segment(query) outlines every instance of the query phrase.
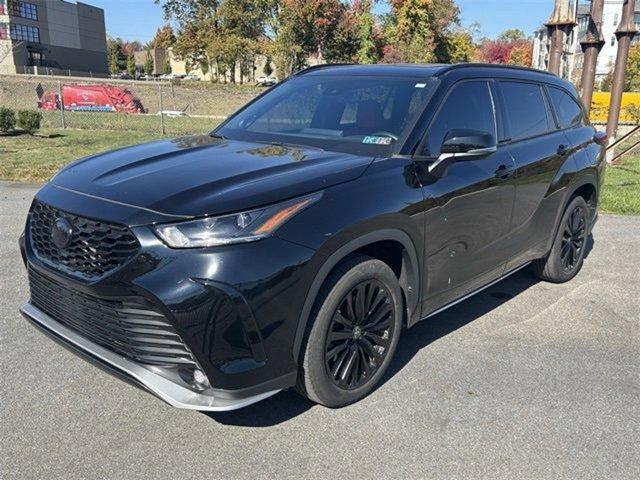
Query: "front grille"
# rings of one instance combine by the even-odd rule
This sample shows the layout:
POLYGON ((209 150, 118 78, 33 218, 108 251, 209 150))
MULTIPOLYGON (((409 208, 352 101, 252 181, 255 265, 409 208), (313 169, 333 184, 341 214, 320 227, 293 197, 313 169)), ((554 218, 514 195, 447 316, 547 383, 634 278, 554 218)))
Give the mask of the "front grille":
POLYGON ((139 248, 139 244, 135 236, 125 227, 82 217, 62 211, 41 202, 36 201, 31 211, 30 226, 31 245, 37 257, 44 262, 60 270, 88 279, 98 278, 121 265, 136 254, 139 248), (54 244, 51 233, 53 225, 60 218, 64 218, 70 222, 73 231, 71 241, 65 248, 59 248, 54 244))
POLYGON ((166 367, 186 367, 190 369, 199 368, 192 354, 173 327, 162 314, 156 311, 142 297, 100 298, 78 292, 58 284, 30 268, 29 277, 32 304, 60 323, 95 343, 133 361, 143 364, 166 367))

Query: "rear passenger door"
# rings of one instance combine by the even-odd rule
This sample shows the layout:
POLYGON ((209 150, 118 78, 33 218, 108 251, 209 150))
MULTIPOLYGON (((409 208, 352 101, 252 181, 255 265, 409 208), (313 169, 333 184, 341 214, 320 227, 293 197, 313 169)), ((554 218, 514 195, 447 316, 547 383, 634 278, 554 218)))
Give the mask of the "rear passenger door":
POLYGON ((512 218, 510 227, 511 233, 510 240, 507 245, 507 251, 510 259, 506 267, 507 271, 544 254, 549 237, 555 221, 555 216, 562 198, 561 185, 556 180, 571 150, 567 137, 558 127, 550 107, 543 85, 533 82, 510 80, 497 81, 501 110, 504 121, 504 131, 501 143, 508 147, 515 164, 516 193, 512 218))

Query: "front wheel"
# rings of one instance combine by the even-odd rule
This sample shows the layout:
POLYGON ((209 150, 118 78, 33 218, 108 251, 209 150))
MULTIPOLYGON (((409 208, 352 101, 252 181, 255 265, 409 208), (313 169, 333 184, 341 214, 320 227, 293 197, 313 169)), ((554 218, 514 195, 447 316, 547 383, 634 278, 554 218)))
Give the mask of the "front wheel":
POLYGON ((396 276, 391 268, 382 261, 361 255, 356 255, 346 260, 333 271, 322 287, 312 313, 306 339, 297 388, 311 400, 329 407, 341 407, 359 400, 368 394, 378 383, 388 367, 396 348, 402 327, 402 293, 396 276))
POLYGON ((581 197, 576 197, 568 205, 562 218, 551 249, 547 257, 534 261, 533 270, 536 275, 544 280, 556 283, 562 283, 571 280, 580 270, 583 264, 588 234, 590 230, 589 209, 585 200, 581 197))

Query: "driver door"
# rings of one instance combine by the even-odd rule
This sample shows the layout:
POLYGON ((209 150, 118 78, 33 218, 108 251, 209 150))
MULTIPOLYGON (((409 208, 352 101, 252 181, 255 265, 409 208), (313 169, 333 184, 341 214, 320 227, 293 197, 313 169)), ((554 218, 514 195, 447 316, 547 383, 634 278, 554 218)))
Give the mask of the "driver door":
MULTIPOLYGON (((514 163, 507 146, 498 145, 497 151, 481 156, 457 159, 440 178, 423 178, 423 189, 426 203, 425 214, 425 273, 423 297, 423 312, 427 314, 483 286, 502 275, 507 261, 505 245, 510 233, 509 229, 515 200, 514 163)), ((496 111, 490 82, 483 80, 469 80, 453 85, 430 126, 421 152, 435 161, 440 154, 440 148, 448 132, 457 129, 469 129, 490 133, 497 139, 496 111)))

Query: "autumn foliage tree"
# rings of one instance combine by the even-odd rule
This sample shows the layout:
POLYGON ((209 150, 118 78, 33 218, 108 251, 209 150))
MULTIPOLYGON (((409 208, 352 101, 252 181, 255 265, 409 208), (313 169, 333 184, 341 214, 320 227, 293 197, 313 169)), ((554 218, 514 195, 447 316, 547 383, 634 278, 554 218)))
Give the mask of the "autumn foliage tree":
POLYGON ((507 64, 530 67, 532 63, 532 57, 533 47, 532 43, 521 30, 515 29, 505 30, 496 40, 483 39, 480 47, 477 52, 478 61, 489 63, 507 64))

